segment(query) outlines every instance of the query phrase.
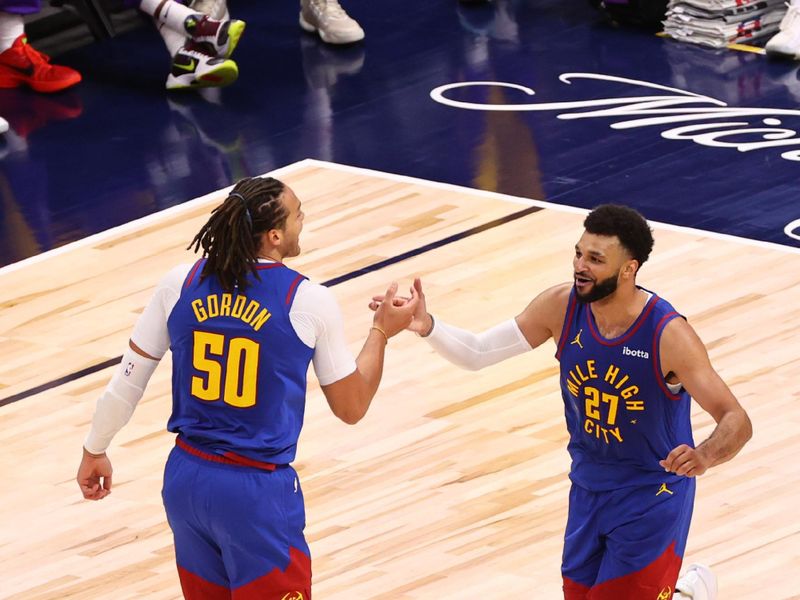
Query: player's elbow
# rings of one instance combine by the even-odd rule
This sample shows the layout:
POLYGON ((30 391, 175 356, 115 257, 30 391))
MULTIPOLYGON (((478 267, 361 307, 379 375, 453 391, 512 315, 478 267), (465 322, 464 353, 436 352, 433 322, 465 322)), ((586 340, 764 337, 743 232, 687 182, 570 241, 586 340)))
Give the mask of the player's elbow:
POLYGON ((363 417, 365 413, 361 412, 353 411, 349 410, 347 411, 343 411, 336 415, 340 420, 349 425, 354 425, 358 423, 363 417))
POLYGON ((742 429, 743 443, 747 443, 751 439, 753 434, 753 430, 752 423, 747 413, 742 409, 743 415, 743 422, 742 429))

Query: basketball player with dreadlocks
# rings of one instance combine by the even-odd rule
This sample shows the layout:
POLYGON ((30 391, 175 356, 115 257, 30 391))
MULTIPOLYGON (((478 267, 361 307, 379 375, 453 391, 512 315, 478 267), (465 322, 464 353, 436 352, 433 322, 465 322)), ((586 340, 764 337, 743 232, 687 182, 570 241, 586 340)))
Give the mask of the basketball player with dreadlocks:
MULTIPOLYGON (((84 498, 98 501, 111 493, 112 467, 105 452, 113 437, 129 419, 159 361, 169 347, 172 352, 172 412, 166 428, 178 436, 165 468, 163 500, 174 539, 179 574, 184 597, 191 600, 310 599, 311 559, 304 536, 305 516, 302 493, 295 470, 291 466, 304 416, 307 368, 311 361, 333 414, 351 425, 363 418, 379 385, 387 341, 410 323, 417 299, 401 307, 389 302, 377 312, 362 349, 355 361, 346 346, 341 313, 331 292, 284 265, 282 260, 299 255, 304 215, 299 200, 290 188, 273 178, 249 178, 238 182, 224 202, 215 209, 190 246, 204 254, 194 265, 182 265, 167 273, 135 326, 121 364, 98 401, 90 432, 85 442, 77 479, 84 498)), ((391 284, 386 297, 394 297, 397 284, 391 284)))

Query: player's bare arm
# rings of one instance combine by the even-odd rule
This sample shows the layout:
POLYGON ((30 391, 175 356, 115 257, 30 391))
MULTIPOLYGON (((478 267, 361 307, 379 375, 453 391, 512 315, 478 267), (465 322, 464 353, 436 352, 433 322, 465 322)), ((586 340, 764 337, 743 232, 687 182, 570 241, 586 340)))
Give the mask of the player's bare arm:
POLYGON ((662 371, 669 376, 673 375, 684 387, 700 406, 713 417, 717 424, 711 435, 694 449, 686 445, 677 446, 660 464, 668 471, 691 477, 702 475, 709 468, 728 461, 736 455, 752 435, 752 427, 749 417, 731 391, 711 365, 706 348, 692 327, 683 319, 678 318, 671 321, 665 328, 661 342, 661 355, 662 371))
POLYGON ((564 283, 547 289, 534 298, 522 312, 514 319, 531 347, 536 348, 551 338, 557 341, 560 337, 568 304, 572 284, 564 283))

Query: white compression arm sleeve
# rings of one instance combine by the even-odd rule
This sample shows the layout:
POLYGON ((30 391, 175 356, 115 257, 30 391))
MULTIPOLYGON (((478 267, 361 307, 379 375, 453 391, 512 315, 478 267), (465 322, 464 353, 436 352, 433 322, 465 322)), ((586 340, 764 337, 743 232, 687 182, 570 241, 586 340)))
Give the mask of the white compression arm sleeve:
POLYGON ((478 370, 532 349, 513 318, 478 334, 473 333, 436 320, 433 329, 426 339, 436 352, 454 364, 468 370, 478 370))
POLYGON ((117 370, 98 401, 93 418, 91 429, 83 445, 89 453, 98 454, 105 452, 115 434, 128 422, 144 392, 145 387, 159 362, 142 356, 128 347, 117 370))

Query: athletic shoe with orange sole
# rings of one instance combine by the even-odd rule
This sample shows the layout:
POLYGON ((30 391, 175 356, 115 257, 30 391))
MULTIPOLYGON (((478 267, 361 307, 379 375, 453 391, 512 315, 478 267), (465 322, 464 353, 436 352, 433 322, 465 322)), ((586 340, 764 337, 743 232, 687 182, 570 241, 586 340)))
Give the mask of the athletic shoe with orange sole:
POLYGON ((68 67, 49 64, 50 57, 34 49, 28 43, 24 34, 16 39, 11 47, 0 54, 0 88, 12 88, 26 85, 36 91, 47 93, 57 92, 70 87, 81 81, 81 74, 68 67))

